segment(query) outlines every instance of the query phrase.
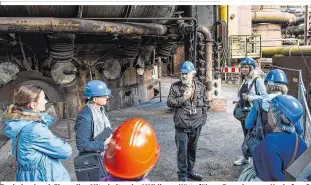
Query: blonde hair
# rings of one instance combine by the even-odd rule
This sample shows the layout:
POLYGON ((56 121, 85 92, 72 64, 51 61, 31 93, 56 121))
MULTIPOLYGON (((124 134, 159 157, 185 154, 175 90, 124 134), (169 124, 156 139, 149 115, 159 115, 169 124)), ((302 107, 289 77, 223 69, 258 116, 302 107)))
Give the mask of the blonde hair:
POLYGON ((288 93, 288 89, 286 85, 282 84, 269 84, 268 82, 267 87, 267 91, 270 95, 270 93, 281 92, 282 94, 286 94, 288 93))

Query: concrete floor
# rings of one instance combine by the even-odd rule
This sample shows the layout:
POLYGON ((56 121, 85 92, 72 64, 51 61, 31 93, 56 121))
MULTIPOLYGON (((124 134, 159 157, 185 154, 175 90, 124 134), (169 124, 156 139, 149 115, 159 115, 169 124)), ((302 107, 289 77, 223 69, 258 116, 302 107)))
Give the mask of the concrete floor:
MULTIPOLYGON (((227 112, 217 113, 209 112, 207 122, 202 130, 198 145, 196 164, 195 169, 204 176, 204 181, 236 181, 245 166, 239 167, 234 166, 233 163, 241 154, 241 146, 243 139, 241 125, 232 115, 233 107, 232 102, 236 96, 236 87, 227 85, 223 85, 222 89, 223 91, 222 96, 227 97, 228 103, 227 112)), ((166 105, 166 99, 170 86, 177 79, 167 78, 161 79, 162 85, 162 102, 157 98, 138 106, 110 112, 108 114, 114 129, 121 123, 129 118, 138 117, 145 119, 153 126, 161 149, 159 159, 156 165, 147 177, 154 181, 177 181, 177 171, 176 148, 174 140, 174 127, 172 111, 166 105)), ((10 159, 10 141, 0 149, 0 181, 11 181, 13 176, 10 159)), ((69 140, 73 149, 73 154, 71 158, 62 162, 71 174, 72 180, 76 180, 75 173, 73 167, 73 160, 77 153, 74 140, 69 140)), ((72 132, 73 136, 74 139, 74 132, 72 132)))

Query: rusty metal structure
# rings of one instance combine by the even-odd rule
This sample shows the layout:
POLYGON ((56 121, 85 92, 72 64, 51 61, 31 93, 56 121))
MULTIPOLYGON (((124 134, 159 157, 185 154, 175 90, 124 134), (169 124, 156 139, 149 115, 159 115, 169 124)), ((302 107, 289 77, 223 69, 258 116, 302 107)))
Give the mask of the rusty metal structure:
POLYGON ((198 79, 207 85, 207 90, 211 93, 212 83, 212 35, 208 27, 213 24, 215 20, 197 19, 203 14, 213 17, 214 6, 129 6, 54 6, 0 6, 0 42, 2 50, 0 52, 0 105, 4 108, 11 103, 13 91, 17 86, 24 84, 34 84, 43 88, 51 105, 59 118, 75 118, 78 112, 84 105, 83 91, 87 80, 98 79, 105 81, 112 90, 113 97, 107 105, 107 110, 113 110, 135 105, 146 101, 154 97, 154 87, 155 83, 152 78, 153 67, 157 65, 160 57, 164 61, 176 53, 176 46, 185 45, 185 59, 193 61, 198 70, 198 79))

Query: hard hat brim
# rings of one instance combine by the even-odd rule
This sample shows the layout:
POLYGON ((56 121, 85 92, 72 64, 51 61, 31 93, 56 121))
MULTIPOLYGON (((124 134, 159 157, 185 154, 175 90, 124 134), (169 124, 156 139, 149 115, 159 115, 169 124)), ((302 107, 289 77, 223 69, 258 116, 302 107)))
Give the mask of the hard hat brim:
POLYGON ((195 69, 194 71, 188 72, 179 72, 182 74, 194 73, 198 73, 197 72, 195 69))

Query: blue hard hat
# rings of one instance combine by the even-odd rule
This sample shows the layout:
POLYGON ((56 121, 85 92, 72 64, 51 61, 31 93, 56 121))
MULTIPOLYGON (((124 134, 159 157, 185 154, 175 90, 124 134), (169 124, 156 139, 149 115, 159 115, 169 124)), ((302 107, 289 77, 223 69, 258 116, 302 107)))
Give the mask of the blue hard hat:
POLYGON ((303 114, 303 108, 300 102, 295 98, 289 95, 279 95, 272 99, 271 104, 271 106, 276 107, 284 114, 293 125, 297 124, 301 118, 303 114))
POLYGON ((89 99, 93 97, 96 97, 107 96, 111 95, 111 91, 103 81, 97 80, 91 80, 86 84, 84 94, 87 99, 89 99))
POLYGON ((286 75, 287 74, 283 73, 285 72, 279 69, 275 69, 271 71, 270 71, 267 75, 265 79, 265 83, 268 83, 270 81, 274 82, 274 83, 287 84, 288 82, 286 75))
POLYGON ((256 64, 254 59, 247 57, 246 58, 242 58, 240 64, 243 65, 249 65, 253 66, 254 70, 256 68, 256 64))
POLYGON ((196 72, 196 71, 192 62, 188 61, 184 61, 186 62, 183 62, 180 68, 180 73, 187 73, 196 72))

